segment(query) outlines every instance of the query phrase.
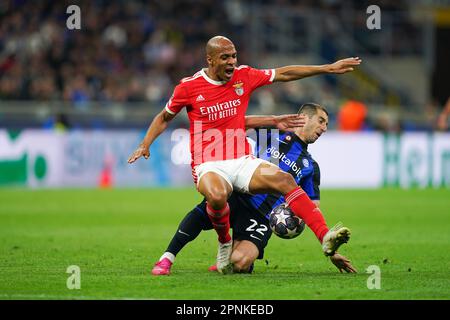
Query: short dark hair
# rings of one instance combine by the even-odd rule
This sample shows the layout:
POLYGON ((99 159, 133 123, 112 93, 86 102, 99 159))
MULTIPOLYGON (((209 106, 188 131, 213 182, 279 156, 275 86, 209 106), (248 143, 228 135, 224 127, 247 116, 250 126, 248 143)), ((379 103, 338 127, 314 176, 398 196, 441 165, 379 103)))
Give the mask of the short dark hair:
POLYGON ((308 102, 310 103, 305 103, 299 108, 298 113, 299 114, 305 114, 309 116, 307 117, 311 117, 317 114, 318 110, 321 110, 325 112, 327 116, 329 116, 328 112, 325 107, 316 103, 308 102))

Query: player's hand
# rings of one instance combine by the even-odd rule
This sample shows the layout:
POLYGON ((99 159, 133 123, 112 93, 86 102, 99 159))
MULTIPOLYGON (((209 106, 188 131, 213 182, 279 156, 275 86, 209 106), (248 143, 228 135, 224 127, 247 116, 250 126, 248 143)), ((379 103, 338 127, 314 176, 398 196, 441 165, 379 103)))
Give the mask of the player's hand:
POLYGON ((353 67, 360 65, 362 61, 359 57, 351 57, 353 58, 348 58, 340 60, 337 61, 332 64, 329 65, 329 73, 340 74, 341 74, 353 71, 354 69, 353 67))
POLYGON ((143 156, 146 160, 147 159, 150 157, 149 147, 143 146, 145 145, 140 145, 129 158, 128 161, 130 164, 134 162, 138 159, 143 156))
POLYGON ((276 128, 280 130, 293 132, 296 128, 301 127, 303 127, 305 123, 304 116, 305 115, 291 114, 286 114, 288 115, 283 115, 275 116, 275 124, 276 128))
POLYGON ((348 273, 357 273, 357 270, 351 265, 351 261, 349 260, 345 257, 337 253, 334 254, 334 255, 330 257, 331 262, 336 266, 341 273, 344 271, 346 271, 348 273))

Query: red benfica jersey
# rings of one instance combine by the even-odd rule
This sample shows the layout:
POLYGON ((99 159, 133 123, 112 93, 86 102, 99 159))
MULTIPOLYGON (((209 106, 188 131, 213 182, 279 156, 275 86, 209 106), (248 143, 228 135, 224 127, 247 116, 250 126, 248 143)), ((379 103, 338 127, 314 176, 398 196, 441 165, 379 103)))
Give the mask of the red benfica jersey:
POLYGON ((214 81, 207 76, 204 69, 190 77, 182 79, 175 88, 172 96, 164 108, 171 114, 177 114, 185 106, 190 122, 190 144, 193 169, 197 165, 209 161, 216 161, 234 159, 251 154, 251 148, 247 141, 245 133, 245 115, 251 94, 257 88, 272 83, 275 75, 274 69, 262 70, 256 69, 243 65, 236 68, 230 81, 226 82, 214 81))

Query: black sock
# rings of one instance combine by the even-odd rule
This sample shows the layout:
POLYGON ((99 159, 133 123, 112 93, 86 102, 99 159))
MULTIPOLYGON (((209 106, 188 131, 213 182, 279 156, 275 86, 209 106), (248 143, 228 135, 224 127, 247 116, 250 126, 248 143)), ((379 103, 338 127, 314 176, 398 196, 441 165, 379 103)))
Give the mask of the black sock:
POLYGON ((206 206, 199 205, 187 214, 180 224, 169 245, 166 251, 171 253, 176 256, 183 248, 187 243, 195 239, 199 234, 203 230, 208 230, 212 229, 211 223, 208 218, 204 207, 206 206))

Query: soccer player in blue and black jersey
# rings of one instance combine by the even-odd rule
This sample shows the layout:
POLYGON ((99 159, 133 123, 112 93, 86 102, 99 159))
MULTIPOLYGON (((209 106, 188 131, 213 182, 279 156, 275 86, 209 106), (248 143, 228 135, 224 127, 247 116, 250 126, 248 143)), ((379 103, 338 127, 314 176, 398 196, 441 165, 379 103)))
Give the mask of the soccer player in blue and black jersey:
MULTIPOLYGON (((291 174, 297 183, 319 207, 320 196, 320 167, 307 151, 308 145, 315 142, 327 129, 328 123, 328 113, 323 106, 312 103, 308 103, 301 106, 298 113, 304 115, 305 123, 303 127, 296 128, 294 132, 284 132, 276 130, 258 130, 256 142, 255 155, 279 166, 280 169, 291 174)), ((228 201, 231 209, 230 225, 233 230, 233 250, 231 258, 235 272, 251 272, 253 268, 253 262, 257 259, 262 259, 265 248, 271 235, 268 219, 270 212, 277 206, 286 201, 282 195, 264 194, 253 195, 233 192, 228 201)), ((166 251, 155 265, 152 271, 153 275, 169 275, 175 257, 186 244, 196 238, 202 230, 209 230, 213 228, 206 212, 206 200, 204 200, 189 212, 180 224, 166 251)), ((340 271, 357 272, 348 259, 336 253, 330 257, 331 261, 340 271)))

